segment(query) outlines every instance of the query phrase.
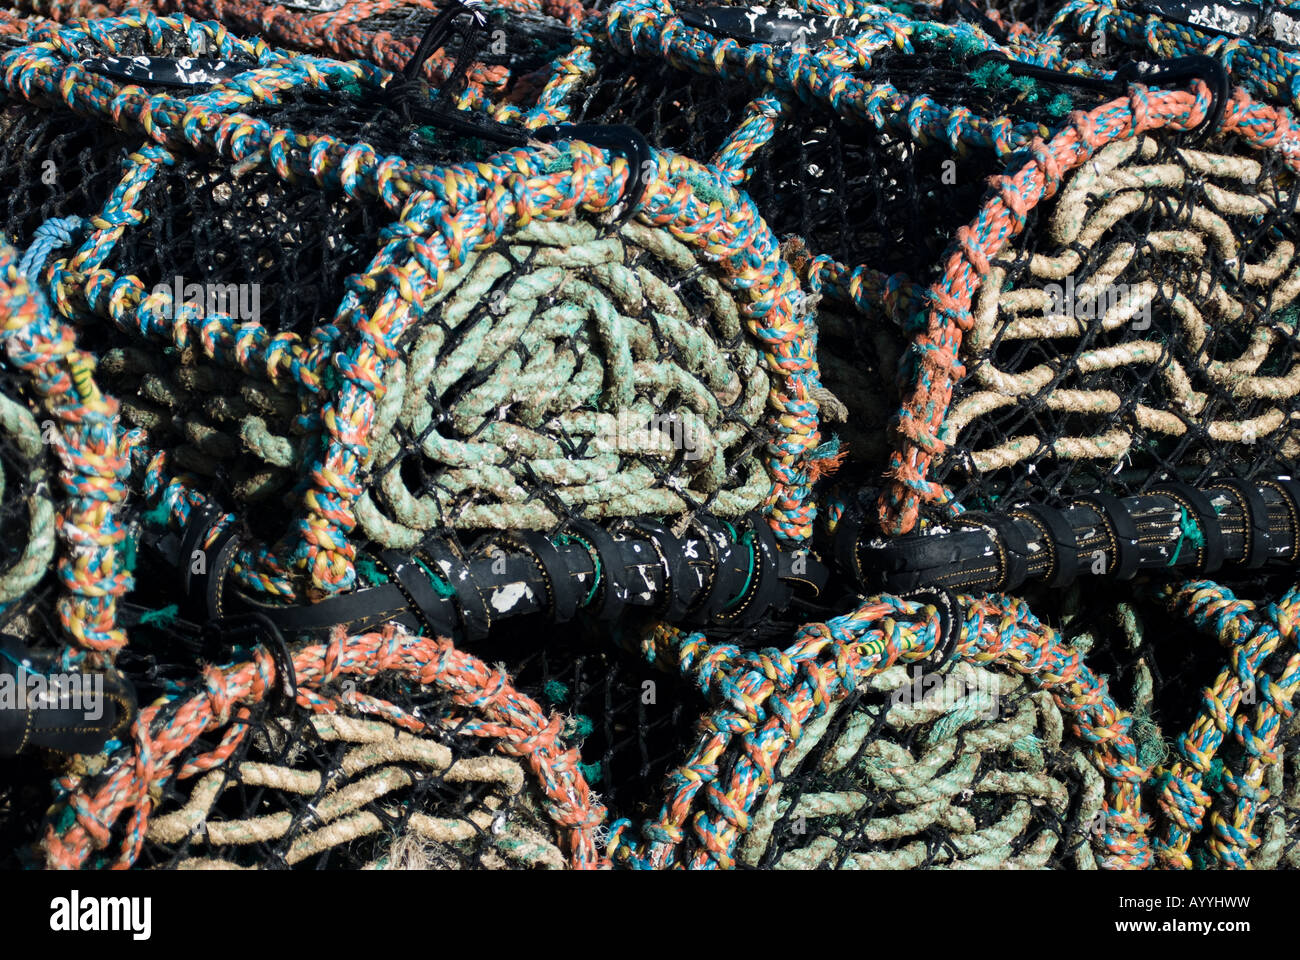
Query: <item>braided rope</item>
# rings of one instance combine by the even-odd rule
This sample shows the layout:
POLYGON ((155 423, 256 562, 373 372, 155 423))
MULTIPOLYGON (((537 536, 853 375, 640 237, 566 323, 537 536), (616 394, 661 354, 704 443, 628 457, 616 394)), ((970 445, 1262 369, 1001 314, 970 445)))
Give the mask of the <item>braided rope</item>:
MULTIPOLYGON (((159 15, 183 15, 192 19, 217 21, 238 33, 255 33, 270 42, 343 59, 363 59, 394 71, 403 70, 415 52, 420 39, 419 30, 408 24, 406 33, 394 33, 381 25, 385 14, 409 14, 422 10, 436 13, 442 6, 430 0, 356 0, 336 11, 313 13, 262 0, 111 0, 88 9, 84 0, 26 0, 20 5, 59 23, 86 16, 101 17, 130 10, 146 10, 159 15)), ((470 63, 456 100, 457 106, 484 109, 501 100, 512 77, 508 67, 477 62, 470 63)), ((573 28, 587 15, 579 0, 492 0, 483 6, 513 12, 545 15, 573 28)), ((421 68, 422 76, 438 85, 452 76, 456 66, 456 55, 440 48, 432 52, 421 68)))
POLYGON ((1164 588, 1171 613, 1190 619, 1199 628, 1216 636, 1230 652, 1231 662, 1202 693, 1202 709, 1190 729, 1177 742, 1178 759, 1159 774, 1163 781, 1159 801, 1165 816, 1165 826, 1155 848, 1162 866, 1188 869, 1194 864, 1187 851, 1192 838, 1200 831, 1212 799, 1202 785, 1213 768, 1216 754, 1229 736, 1241 746, 1248 758, 1240 774, 1223 768, 1224 792, 1229 795, 1226 806, 1211 813, 1206 851, 1223 867, 1249 868, 1249 855, 1262 844, 1253 827, 1271 793, 1264 781, 1268 769, 1282 766, 1277 746, 1281 730, 1296 711, 1291 702, 1300 681, 1300 650, 1296 649, 1300 588, 1293 588, 1279 601, 1261 611, 1249 602, 1237 599, 1229 589, 1211 582, 1197 581, 1164 588), (1262 668, 1265 660, 1284 643, 1292 649, 1290 657, 1275 678, 1262 668), (1248 702, 1258 704, 1248 711, 1248 702))
MULTIPOLYGON (((5 395, 0 395, 0 429, 10 437, 19 454, 30 461, 30 467, 22 480, 32 488, 27 498, 28 526, 21 553, 8 568, 0 572, 0 607, 19 599, 40 581, 50 566, 56 550, 55 521, 55 507, 47 486, 48 478, 41 428, 26 406, 5 395)), ((4 471, 0 470, 0 501, 6 492, 4 471)))
MULTIPOLYGON (((127 446, 119 437, 117 402, 99 392, 94 380, 92 358, 76 348, 73 328, 53 317, 44 297, 29 284, 13 248, 0 240, 0 317, 8 361, 30 376, 35 395, 57 428, 50 434, 63 466, 59 480, 66 497, 57 530, 65 545, 57 565, 63 589, 57 605, 61 625, 70 642, 63 655, 64 669, 82 661, 92 666, 107 663, 126 642, 126 635, 116 624, 116 600, 131 587, 131 577, 124 571, 121 548, 127 534, 118 516, 126 496, 127 446)), ((40 576, 29 562, 49 554, 34 535, 23 581, 40 576)))

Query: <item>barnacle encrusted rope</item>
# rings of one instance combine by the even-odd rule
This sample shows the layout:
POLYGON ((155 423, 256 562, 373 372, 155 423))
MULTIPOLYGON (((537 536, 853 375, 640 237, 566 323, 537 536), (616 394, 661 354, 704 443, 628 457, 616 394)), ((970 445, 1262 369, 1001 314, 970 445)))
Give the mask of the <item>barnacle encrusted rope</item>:
MULTIPOLYGON (((578 868, 599 866, 593 835, 605 812, 592 797, 578 764, 578 751, 565 748, 559 738, 562 722, 556 714, 548 718, 534 701, 515 690, 504 672, 460 651, 447 640, 413 636, 394 626, 379 632, 349 637, 339 630, 328 643, 303 646, 293 654, 299 708, 331 716, 345 708, 377 717, 396 727, 417 734, 431 727, 450 725, 458 735, 493 738, 500 753, 522 758, 540 785, 547 813, 561 829, 570 864, 578 868), (365 680, 392 675, 446 691, 469 718, 460 723, 454 717, 419 718, 397 704, 365 694, 365 680), (340 678, 355 678, 357 688, 335 694, 324 689, 340 678)), ((280 682, 270 654, 260 649, 250 661, 206 670, 202 681, 184 695, 142 710, 133 729, 133 741, 100 777, 69 784, 70 790, 48 827, 43 842, 49 867, 77 868, 120 836, 114 866, 129 867, 138 857, 154 811, 153 787, 164 780, 200 776, 223 765, 251 730, 252 708, 265 699, 280 682), (190 757, 187 750, 203 733, 220 731, 220 743, 212 750, 190 757)), ((176 824, 164 821, 165 832, 176 824)))
MULTIPOLYGON (((899 415, 899 445, 890 461, 891 484, 880 500, 880 520, 885 530, 895 534, 910 531, 916 524, 921 503, 948 503, 952 494, 928 478, 930 462, 947 447, 944 431, 954 384, 966 371, 961 359, 964 335, 976 323, 971 304, 992 268, 990 262, 1025 225, 1031 209, 1058 190, 1066 174, 1082 165, 1106 145, 1165 127, 1176 130, 1194 127, 1204 119, 1210 103, 1209 87, 1196 80, 1196 93, 1148 90, 1138 84, 1128 95, 1088 113, 1072 113, 1069 124, 1049 142, 1036 141, 1031 149, 1032 161, 1013 174, 996 179, 992 196, 976 221, 958 230, 956 244, 945 265, 944 278, 933 285, 925 330, 913 340, 909 379, 911 394, 899 415)), ((1238 87, 1226 107, 1223 132, 1237 134, 1250 147, 1275 151, 1289 169, 1300 170, 1300 142, 1288 114, 1254 101, 1238 87)))
POLYGON ((63 655, 65 669, 84 660, 92 667, 108 663, 127 641, 116 621, 116 601, 133 583, 125 567, 123 549, 125 531, 118 512, 126 497, 127 455, 119 429, 117 402, 101 393, 94 382, 92 358, 77 348, 73 328, 54 317, 43 295, 22 271, 17 251, 0 239, 0 316, 8 361, 30 377, 35 396, 58 428, 50 433, 64 467, 59 479, 66 497, 57 530, 65 545, 58 560, 58 574, 64 588, 58 602, 59 619, 70 642, 63 655))
MULTIPOLYGON (((59 101, 112 118, 124 130, 142 126, 156 142, 138 151, 97 226, 73 256, 50 269, 60 308, 72 316, 88 311, 183 350, 192 346, 219 363, 267 379, 281 390, 297 392, 311 423, 327 440, 307 467, 313 483, 304 493, 295 537, 276 549, 241 557, 235 575, 263 590, 296 597, 292 571, 305 571, 312 590, 330 594, 347 589, 355 582, 354 551, 346 536, 354 527, 359 474, 372 457, 371 436, 398 344, 431 299, 471 255, 531 223, 569 219, 579 208, 596 214, 614 207, 629 176, 626 161, 576 141, 559 158, 544 149, 516 149, 471 167, 426 168, 324 135, 291 134, 238 110, 286 88, 326 89, 331 82, 377 83, 370 69, 303 57, 283 62, 265 47, 238 43, 220 28, 146 16, 104 20, 83 31, 65 26, 51 41, 6 55, 8 86, 14 97, 59 101), (180 308, 172 321, 170 298, 104 266, 122 234, 148 215, 137 207, 158 167, 175 162, 173 149, 211 150, 235 163, 264 165, 286 180, 302 177, 352 195, 376 195, 398 220, 384 233, 379 255, 352 281, 335 317, 303 341, 295 332, 272 333, 256 322, 236 325, 227 317, 196 318, 180 308), (233 59, 236 55, 264 64, 189 100, 118 86, 64 59, 75 47, 133 26, 155 33, 183 30, 233 59)), ((817 461, 805 462, 818 445, 815 360, 796 281, 751 204, 702 166, 681 157, 657 152, 638 217, 641 224, 667 231, 719 267, 721 283, 739 298, 743 325, 764 345, 765 365, 778 377, 768 401, 771 524, 780 536, 797 540, 809 535, 812 510, 809 493, 817 461)))
MULTIPOLYGON (((629 820, 619 820, 611 829, 609 852, 614 861, 643 869, 733 867, 737 842, 750 827, 756 803, 773 781, 776 764, 799 740, 805 727, 866 678, 896 664, 926 660, 939 641, 940 615, 934 606, 887 595, 865 601, 854 613, 802 628, 788 649, 752 651, 706 640, 703 634, 661 629, 646 643, 646 657, 674 665, 717 706, 701 723, 701 734, 689 760, 669 776, 669 796, 657 819, 634 830, 629 820)), ((1142 812, 1140 788, 1150 772, 1139 763, 1137 747, 1129 732, 1133 718, 1115 706, 1104 685, 1052 629, 1041 624, 1018 598, 992 595, 987 598, 962 597, 966 613, 953 657, 976 664, 1005 666, 1049 692, 1070 721, 1070 731, 1090 745, 1090 758, 1106 781, 1106 799, 1103 868, 1144 868, 1150 865, 1149 816, 1142 812)))

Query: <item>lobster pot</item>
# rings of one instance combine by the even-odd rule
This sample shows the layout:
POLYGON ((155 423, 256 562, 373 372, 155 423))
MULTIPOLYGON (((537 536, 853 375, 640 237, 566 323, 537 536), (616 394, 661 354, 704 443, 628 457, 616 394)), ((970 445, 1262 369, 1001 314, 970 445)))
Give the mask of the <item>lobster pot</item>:
POLYGON ((1101 821, 1104 800, 1101 776, 1065 728, 1060 710, 1047 692, 1033 690, 1022 678, 964 663, 943 676, 897 665, 872 679, 869 688, 848 696, 811 725, 781 761, 775 783, 765 795, 740 846, 739 863, 762 869, 1096 869, 1091 841, 1101 821))
POLYGON ((888 420, 900 401, 895 385, 897 365, 922 306, 927 267, 940 259, 954 231, 977 213, 989 176, 1002 171, 1007 156, 1033 136, 1045 133, 1074 106, 1069 96, 1049 93, 976 58, 1000 47, 966 24, 950 25, 873 8, 828 28, 824 16, 849 12, 812 5, 803 13, 694 8, 647 1, 615 5, 591 52, 591 65, 560 101, 556 113, 571 122, 632 123, 655 144, 714 164, 753 199, 815 299, 823 380, 851 414, 835 429, 852 453, 840 476, 877 477, 885 463, 888 420), (809 28, 800 46, 794 30, 809 28))
MULTIPOLYGON (((407 548, 426 531, 454 529, 548 529, 570 514, 594 518, 708 511, 730 518, 765 505, 773 483, 764 463, 771 368, 746 317, 747 300, 700 248, 639 220, 616 225, 577 209, 569 217, 534 221, 470 252, 419 305, 420 317, 398 338, 370 430, 358 516, 365 534, 407 548)), ((59 282, 73 313, 105 319, 102 370, 131 424, 147 431, 147 448, 168 450, 172 466, 196 475, 207 492, 245 506, 256 529, 278 536, 288 530, 286 511, 321 444, 320 402, 339 382, 317 345, 378 305, 378 297, 359 279, 392 263, 384 231, 401 214, 372 191, 347 187, 334 169, 318 177, 283 175, 267 153, 235 163, 223 155, 171 148, 124 161, 106 152, 78 196, 44 201, 52 214, 96 215, 123 182, 136 185, 123 229, 79 235, 59 282), (99 291, 127 283, 140 297, 129 307, 99 291), (304 344, 289 374, 274 350, 286 343, 304 344), (258 344, 253 352, 214 343, 214 335, 258 344)), ((234 63, 276 72, 277 92, 259 101, 233 81, 192 100, 243 111, 252 121, 328 140, 347 156, 400 157, 433 183, 439 163, 467 164, 490 156, 484 141, 456 137, 388 106, 369 68, 319 60, 316 75, 226 36, 234 63), (328 89, 346 81, 361 89, 349 98, 328 89)), ((148 40, 128 17, 113 35, 122 53, 148 40)), ((46 155, 13 156, 20 178, 38 179, 46 155)), ((73 151, 56 137, 45 150, 73 151)))
POLYGON ((936 478, 952 487, 960 503, 983 509, 1009 497, 1059 502, 1072 494, 1103 489, 1128 495, 1170 478, 1201 485, 1215 477, 1288 475, 1300 450, 1300 348, 1296 324, 1300 263, 1296 256, 1297 179, 1274 150, 1252 150, 1229 136, 1197 148, 1156 134, 1108 144, 1041 209, 1036 227, 993 261, 972 306, 973 325, 962 346, 966 377, 957 385, 944 429, 949 448, 937 463, 936 478))

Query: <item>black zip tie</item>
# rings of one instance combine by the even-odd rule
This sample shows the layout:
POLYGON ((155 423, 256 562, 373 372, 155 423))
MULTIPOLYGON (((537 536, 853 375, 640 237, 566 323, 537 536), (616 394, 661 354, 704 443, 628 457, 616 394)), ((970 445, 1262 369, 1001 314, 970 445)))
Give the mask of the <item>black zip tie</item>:
POLYGON ((957 594, 943 587, 927 587, 899 595, 905 599, 921 602, 935 608, 938 620, 936 644, 930 655, 916 663, 922 667, 931 666, 936 674, 941 673, 952 660, 964 623, 964 609, 957 594))
POLYGON ((292 655, 285 637, 276 624, 265 614, 254 612, 210 621, 204 626, 202 636, 202 650, 206 658, 213 659, 222 651, 233 647, 238 639, 251 634, 261 637, 276 666, 276 674, 272 697, 267 702, 267 709, 273 715, 281 715, 286 705, 285 686, 289 689, 288 704, 296 702, 298 686, 292 655))
POLYGON ((457 0, 437 15, 423 34, 415 51, 401 73, 404 85, 419 80, 422 68, 433 52, 443 46, 451 33, 455 32, 462 40, 462 47, 457 56, 453 70, 447 81, 440 87, 438 102, 448 93, 453 92, 464 79, 477 49, 480 31, 487 25, 487 18, 481 9, 482 0, 457 0), (470 18, 468 28, 463 30, 455 22, 467 14, 470 18))
POLYGON ((611 222, 615 229, 629 220, 639 207, 644 196, 648 181, 645 176, 653 167, 653 151, 645 136, 634 127, 623 124, 580 124, 545 125, 534 132, 536 139, 546 142, 563 139, 584 141, 622 155, 628 163, 628 177, 621 195, 614 205, 623 207, 611 222))
POLYGON ((1121 93, 1131 82, 1152 86, 1180 86, 1189 80, 1200 79, 1210 88, 1211 102, 1205 117, 1197 126, 1185 131, 1192 143, 1200 143, 1216 132, 1222 123, 1231 89, 1230 79, 1222 62, 1211 56, 1199 54, 1159 61, 1149 65, 1136 60, 1120 66, 1110 80, 1054 70, 1012 58, 999 51, 987 51, 974 58, 972 69, 989 62, 1000 63, 1012 74, 1051 83, 1072 86, 1107 94, 1121 93))
POLYGON ((470 118, 476 115, 465 111, 436 110, 429 106, 408 103, 398 94, 399 110, 407 121, 414 125, 430 125, 464 136, 478 138, 509 147, 522 147, 528 145, 531 138, 525 133, 513 127, 493 121, 481 121, 470 118))

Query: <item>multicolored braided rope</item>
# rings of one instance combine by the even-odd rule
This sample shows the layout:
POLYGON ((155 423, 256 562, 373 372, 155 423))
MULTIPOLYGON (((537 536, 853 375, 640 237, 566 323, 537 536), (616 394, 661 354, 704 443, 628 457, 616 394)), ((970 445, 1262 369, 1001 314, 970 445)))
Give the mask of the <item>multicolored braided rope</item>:
POLYGON ((1281 762, 1277 738, 1295 710, 1292 700, 1300 683, 1300 651, 1297 647, 1300 607, 1300 587, 1291 589, 1281 600, 1262 609, 1236 597, 1230 589, 1209 581, 1195 581, 1163 588, 1163 595, 1172 614, 1190 620, 1199 630, 1216 636, 1230 654, 1230 663, 1202 693, 1202 709, 1187 733, 1177 738, 1177 759, 1166 769, 1156 770, 1163 827, 1155 847, 1160 866, 1185 869, 1195 866, 1188 845, 1200 834, 1213 798, 1206 788, 1208 778, 1221 779, 1227 806, 1211 813, 1205 853, 1224 868, 1249 868, 1249 856, 1262 842, 1254 831, 1256 819, 1271 794, 1264 784, 1266 769, 1281 762), (1216 755, 1228 739, 1235 740, 1248 758, 1243 771, 1233 774, 1216 755), (1289 647, 1291 653, 1275 680, 1265 668, 1265 660, 1289 647))
POLYGON ((120 436, 117 401, 101 393, 94 382, 94 357, 78 349, 74 329, 54 316, 41 292, 21 268, 18 252, 0 239, 0 309, 6 361, 29 376, 35 397, 57 426, 49 435, 65 468, 59 475, 65 498, 58 530, 65 545, 57 565, 63 589, 57 605, 61 625, 70 642, 63 654, 64 670, 81 663, 91 667, 108 665, 127 640, 116 621, 117 599, 133 586, 125 561, 127 533, 120 516, 127 494, 128 442, 120 436))

